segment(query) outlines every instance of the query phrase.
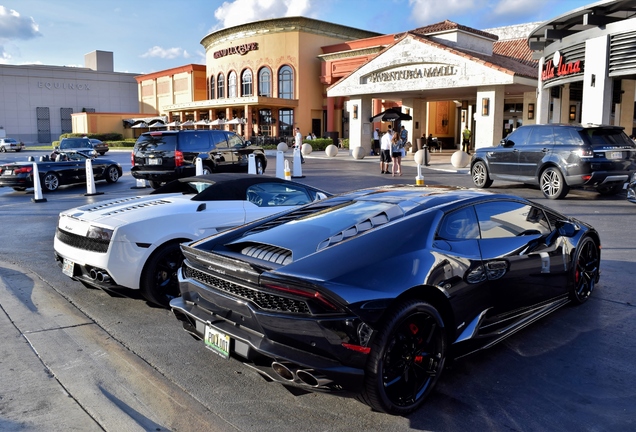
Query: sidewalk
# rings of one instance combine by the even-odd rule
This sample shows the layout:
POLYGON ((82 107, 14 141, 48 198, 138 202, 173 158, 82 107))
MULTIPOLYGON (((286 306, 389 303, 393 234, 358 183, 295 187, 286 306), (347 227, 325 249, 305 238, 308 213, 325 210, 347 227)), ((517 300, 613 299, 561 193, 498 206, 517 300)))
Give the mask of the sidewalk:
MULTIPOLYGON (((429 165, 422 168, 452 173, 464 174, 468 174, 470 170, 470 166, 462 167, 454 167, 451 163, 451 157, 457 150, 443 150, 429 153, 429 165)), ((380 156, 366 156, 362 159, 357 160, 353 158, 349 149, 340 148, 337 155, 332 158, 326 155, 325 151, 314 151, 310 154, 304 156, 307 158, 330 159, 335 159, 340 160, 348 158, 348 159, 362 163, 372 163, 379 164, 380 156)), ((410 166, 415 167, 414 154, 409 153, 401 159, 404 166, 410 166)), ((277 150, 266 150, 265 152, 268 159, 276 159, 277 150)), ((293 152, 290 148, 284 155, 287 160, 293 158, 293 152)))

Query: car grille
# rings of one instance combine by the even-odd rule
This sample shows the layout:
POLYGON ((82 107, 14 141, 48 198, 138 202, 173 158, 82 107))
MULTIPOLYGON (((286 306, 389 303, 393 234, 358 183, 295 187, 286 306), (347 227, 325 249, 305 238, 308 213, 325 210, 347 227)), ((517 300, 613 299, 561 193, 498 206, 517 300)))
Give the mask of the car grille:
POLYGON ((60 230, 59 227, 56 231, 56 238, 61 242, 75 248, 93 252, 106 253, 109 245, 109 240, 90 238, 60 230))
POLYGON ((271 311, 302 314, 309 314, 310 310, 305 302, 268 293, 261 292, 241 286, 237 284, 223 280, 219 278, 184 265, 183 269, 185 277, 193 279, 205 285, 252 302, 262 309, 271 311))

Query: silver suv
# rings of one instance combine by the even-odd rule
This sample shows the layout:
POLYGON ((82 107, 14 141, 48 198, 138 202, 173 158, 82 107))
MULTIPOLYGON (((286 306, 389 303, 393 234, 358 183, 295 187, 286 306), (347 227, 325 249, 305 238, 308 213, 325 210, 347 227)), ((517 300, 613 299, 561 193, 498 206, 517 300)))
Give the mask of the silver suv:
POLYGON ((547 124, 545 125, 529 125, 518 128, 496 146, 479 148, 474 153, 471 162, 471 174, 473 182, 478 188, 488 188, 494 180, 501 180, 537 184, 547 199, 563 199, 572 187, 593 187, 602 195, 616 194, 625 188, 627 182, 636 170, 636 145, 623 131, 623 127, 595 125, 547 124))

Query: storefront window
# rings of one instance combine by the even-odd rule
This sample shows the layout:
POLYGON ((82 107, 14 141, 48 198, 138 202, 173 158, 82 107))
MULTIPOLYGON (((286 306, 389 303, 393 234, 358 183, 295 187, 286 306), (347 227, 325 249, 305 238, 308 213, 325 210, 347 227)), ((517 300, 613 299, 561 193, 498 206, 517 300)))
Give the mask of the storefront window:
POLYGON ((237 76, 236 74, 233 70, 228 76, 228 98, 236 98, 237 96, 237 76))
POLYGON ((258 121, 259 125, 259 134, 266 136, 271 136, 272 130, 272 111, 269 109, 259 109, 259 117, 258 121))
POLYGON ((242 96, 250 96, 253 94, 252 79, 252 73, 249 69, 244 71, 243 71, 241 79, 242 85, 242 96))
POLYGON ((272 96, 271 85, 271 73, 270 68, 264 67, 259 70, 259 85, 258 94, 259 96, 270 97, 272 96))
POLYGON ((293 99, 293 72, 290 66, 284 66, 280 68, 278 75, 278 97, 282 99, 293 99))
POLYGON ((279 136, 293 136, 293 130, 292 132, 294 121, 294 113, 292 109, 279 109, 279 136))
POLYGON ((217 81, 217 98, 224 98, 225 96, 225 83, 224 76, 221 72, 218 76, 217 81))

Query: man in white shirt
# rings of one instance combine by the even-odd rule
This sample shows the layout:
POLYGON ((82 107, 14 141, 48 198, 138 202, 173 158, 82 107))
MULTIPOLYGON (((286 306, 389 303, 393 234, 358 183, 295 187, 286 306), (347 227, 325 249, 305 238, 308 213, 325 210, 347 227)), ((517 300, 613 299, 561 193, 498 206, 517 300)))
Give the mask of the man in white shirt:
POLYGON ((376 128, 373 134, 373 149, 374 155, 380 155, 380 137, 379 128, 376 128))
POLYGON ((305 163, 304 158, 302 154, 302 135, 299 128, 295 128, 295 141, 294 148, 298 148, 300 152, 301 163, 305 163))
POLYGON ((381 138, 380 151, 381 151, 380 156, 381 174, 389 174, 389 164, 391 161, 391 150, 392 130, 390 126, 387 131, 381 138))

